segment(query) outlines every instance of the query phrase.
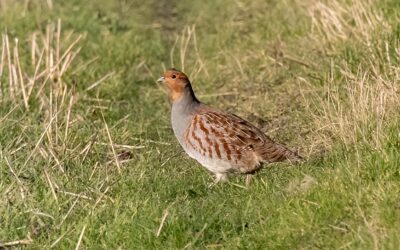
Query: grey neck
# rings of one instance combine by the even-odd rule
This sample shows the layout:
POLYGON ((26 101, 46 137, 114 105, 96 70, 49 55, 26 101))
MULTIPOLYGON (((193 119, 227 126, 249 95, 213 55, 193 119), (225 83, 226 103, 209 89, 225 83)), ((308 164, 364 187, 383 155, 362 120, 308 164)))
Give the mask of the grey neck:
POLYGON ((180 100, 174 102, 172 106, 171 117, 171 121, 175 136, 182 145, 183 135, 195 111, 201 104, 195 96, 190 84, 188 84, 180 100))

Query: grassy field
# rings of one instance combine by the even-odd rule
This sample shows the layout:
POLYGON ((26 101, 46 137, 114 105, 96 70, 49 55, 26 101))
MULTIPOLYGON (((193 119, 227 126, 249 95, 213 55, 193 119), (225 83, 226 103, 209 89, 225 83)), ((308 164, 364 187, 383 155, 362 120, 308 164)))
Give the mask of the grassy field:
POLYGON ((95 0, 91 1, 0 0, 0 195, 0 245, 42 249, 52 248, 71 249, 206 249, 399 249, 400 245, 400 5, 398 0, 344 0, 164 1, 95 0), (243 176, 233 176, 228 183, 209 188, 212 177, 199 165, 185 155, 173 135, 169 119, 169 104, 165 91, 154 82, 165 69, 173 66, 183 70, 190 76, 196 93, 202 101, 237 114, 256 124, 271 137, 297 150, 306 158, 305 162, 294 166, 287 163, 271 164, 256 175, 250 187, 245 188, 243 176))

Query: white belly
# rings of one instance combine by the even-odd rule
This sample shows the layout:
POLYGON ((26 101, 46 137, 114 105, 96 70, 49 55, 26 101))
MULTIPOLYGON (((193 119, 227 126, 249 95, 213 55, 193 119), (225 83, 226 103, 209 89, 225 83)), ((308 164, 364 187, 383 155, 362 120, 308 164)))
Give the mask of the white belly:
POLYGON ((192 158, 196 160, 211 172, 214 173, 223 173, 232 172, 233 169, 231 164, 227 161, 211 158, 207 156, 209 155, 203 155, 197 151, 192 149, 188 149, 184 147, 183 147, 186 153, 192 158))

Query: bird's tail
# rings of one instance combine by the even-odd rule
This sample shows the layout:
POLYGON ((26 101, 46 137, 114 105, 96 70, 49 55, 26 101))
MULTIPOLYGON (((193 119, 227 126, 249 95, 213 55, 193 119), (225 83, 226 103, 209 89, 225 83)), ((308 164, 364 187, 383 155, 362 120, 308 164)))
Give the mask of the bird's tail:
POLYGON ((285 154, 286 160, 290 161, 292 163, 296 163, 301 161, 305 159, 302 157, 296 152, 286 148, 286 150, 285 154))
POLYGON ((276 162, 283 161, 287 160, 293 163, 295 163, 303 160, 303 158, 296 152, 289 149, 285 146, 281 144, 273 142, 274 143, 268 143, 263 147, 259 150, 259 154, 261 157, 263 162, 276 162))

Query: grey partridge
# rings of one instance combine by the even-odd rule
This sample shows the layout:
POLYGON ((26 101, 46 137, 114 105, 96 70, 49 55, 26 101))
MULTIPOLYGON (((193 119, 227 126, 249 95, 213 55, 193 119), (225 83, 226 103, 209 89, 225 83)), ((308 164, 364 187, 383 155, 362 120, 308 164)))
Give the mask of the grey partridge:
POLYGON ((199 101, 194 94, 191 84, 188 78, 184 73, 175 69, 171 69, 166 71, 158 81, 167 87, 172 103, 171 122, 175 136, 186 153, 215 175, 215 183, 222 181, 227 181, 229 173, 236 173, 247 174, 246 185, 249 183, 251 174, 260 169, 263 163, 268 163, 288 160, 293 162, 301 160, 300 156, 283 145, 275 142, 267 136, 256 127, 247 121, 237 116, 208 106, 199 101))

